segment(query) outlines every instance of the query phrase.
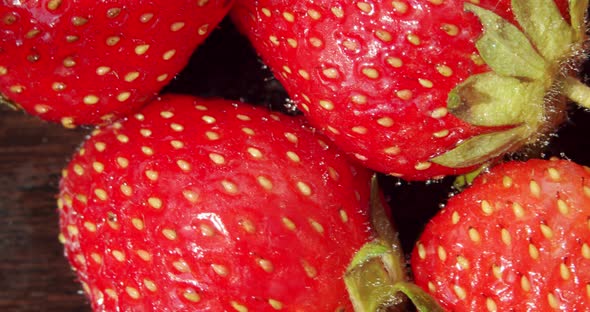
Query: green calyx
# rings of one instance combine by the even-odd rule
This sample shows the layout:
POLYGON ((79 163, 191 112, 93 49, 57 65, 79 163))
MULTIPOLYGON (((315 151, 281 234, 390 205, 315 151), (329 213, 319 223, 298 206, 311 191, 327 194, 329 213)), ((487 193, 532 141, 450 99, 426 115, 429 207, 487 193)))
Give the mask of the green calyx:
POLYGON ((589 0, 570 0, 569 9, 571 18, 569 24, 564 18, 553 0, 512 0, 512 11, 519 26, 513 24, 491 11, 470 3, 465 3, 464 9, 476 15, 483 26, 483 33, 476 43, 477 51, 492 71, 471 76, 449 93, 447 101, 447 109, 456 117, 472 125, 490 128, 489 132, 465 140, 449 151, 430 160, 446 167, 459 168, 477 165, 516 149, 525 144, 536 141, 545 125, 553 122, 549 116, 551 101, 562 95, 585 107, 590 107, 590 88, 572 77, 563 72, 564 63, 582 49, 586 36, 585 18, 589 0))
POLYGON ((376 176, 374 176, 372 181, 370 214, 372 225, 377 237, 372 241, 365 244, 354 256, 345 272, 344 279, 355 312, 397 311, 404 312, 412 305, 420 312, 434 312, 443 311, 438 305, 436 301, 418 286, 410 282, 406 272, 405 258, 399 241, 397 232, 390 221, 386 213, 386 208, 381 197, 376 176))

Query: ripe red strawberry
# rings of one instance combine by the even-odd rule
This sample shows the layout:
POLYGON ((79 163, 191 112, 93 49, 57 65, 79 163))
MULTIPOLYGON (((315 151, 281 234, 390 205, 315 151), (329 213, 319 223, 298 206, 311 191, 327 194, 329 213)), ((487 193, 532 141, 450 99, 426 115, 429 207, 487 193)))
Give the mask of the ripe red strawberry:
POLYGON ((479 176, 470 187, 450 199, 444 209, 428 223, 412 254, 411 263, 416 282, 440 301, 442 306, 451 311, 589 311, 590 305, 590 169, 565 160, 535 160, 524 162, 513 162, 500 165, 479 176))
POLYGON ((82 146, 63 173, 59 198, 61 231, 67 257, 76 271, 95 311, 333 311, 340 307, 352 311, 342 277, 355 252, 374 236, 369 226, 370 171, 352 164, 298 117, 275 114, 253 106, 222 100, 204 100, 186 96, 169 95, 152 102, 134 116, 96 130, 82 146))
POLYGON ((136 109, 154 97, 186 64, 193 51, 208 35, 226 14, 232 4, 232 0, 116 1, 74 1, 51 0, 47 1, 11 1, 0 5, 0 101, 8 102, 46 120, 59 121, 67 128, 82 124, 98 124, 113 120, 136 109))
POLYGON ((232 15, 239 29, 249 37, 254 47, 284 86, 297 105, 315 126, 336 142, 339 147, 372 169, 409 180, 420 180, 467 172, 476 166, 527 144, 536 142, 564 118, 564 94, 587 105, 589 91, 564 70, 577 67, 585 35, 584 17, 588 1, 572 1, 570 9, 566 0, 482 0, 478 1, 450 0, 431 0, 357 1, 237 0, 232 15))

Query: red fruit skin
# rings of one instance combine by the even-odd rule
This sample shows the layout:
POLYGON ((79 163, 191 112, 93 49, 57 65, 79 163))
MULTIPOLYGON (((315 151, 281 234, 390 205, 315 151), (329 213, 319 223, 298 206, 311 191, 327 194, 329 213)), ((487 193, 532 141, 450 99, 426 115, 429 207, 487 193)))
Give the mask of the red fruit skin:
MULTIPOLYGON (((490 70, 478 56, 475 43, 482 31, 481 24, 474 15, 465 11, 462 0, 428 1, 354 1, 238 0, 230 14, 240 30, 246 35, 263 60, 268 65, 296 103, 313 125, 322 131, 344 151, 372 169, 409 180, 423 180, 467 172, 475 168, 447 168, 428 161, 432 158, 450 150, 463 140, 491 130, 471 126, 447 112, 446 103, 448 92, 469 76, 490 70)), ((509 20, 514 21, 508 0, 483 0, 477 2, 479 6, 489 9, 509 20)), ((557 1, 562 12, 567 12, 567 1, 557 1)))
POLYGON ((245 104, 216 99, 207 100, 174 95, 161 97, 134 116, 95 131, 73 157, 65 170, 60 184, 59 205, 61 236, 65 244, 65 253, 81 281, 95 311, 231 311, 246 308, 250 311, 335 311, 339 308, 352 311, 342 276, 354 253, 372 238, 367 212, 369 203, 371 172, 351 162, 304 122, 303 118, 277 114, 245 104))
POLYGON ((513 162, 500 165, 476 179, 473 185, 449 200, 447 205, 429 222, 412 253, 411 264, 416 283, 432 294, 448 311, 588 311, 590 307, 590 175, 589 169, 566 160, 535 160, 525 162, 513 162))
POLYGON ((61 122, 66 127, 88 124, 102 124, 116 119, 135 110, 153 98, 187 63, 195 48, 201 44, 226 14, 232 4, 232 0, 191 1, 187 0, 161 1, 98 1, 78 0, 73 1, 30 1, 5 3, 0 8, 0 94, 31 114, 36 115, 45 120, 61 122))

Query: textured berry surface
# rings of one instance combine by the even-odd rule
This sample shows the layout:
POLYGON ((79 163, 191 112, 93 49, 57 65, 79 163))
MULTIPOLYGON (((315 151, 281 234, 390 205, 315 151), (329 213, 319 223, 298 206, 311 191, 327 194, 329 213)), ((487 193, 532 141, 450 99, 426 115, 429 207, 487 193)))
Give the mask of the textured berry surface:
MULTIPOLYGON (((273 0, 249 1, 236 1, 232 16, 238 26, 251 40, 254 47, 282 83, 298 106, 315 126, 336 142, 339 147, 374 170, 411 180, 420 180, 468 171, 474 167, 451 168, 434 163, 431 159, 452 149, 461 141, 493 130, 471 125, 451 114, 447 107, 447 99, 450 91, 470 76, 490 71, 476 48, 475 43, 482 33, 482 25, 477 17, 464 9, 465 0, 428 1, 420 0, 398 1, 315 1, 273 0)), ((510 22, 515 23, 509 1, 485 1, 477 1, 478 6, 492 11, 510 22)), ((567 1, 555 1, 563 15, 567 16, 567 1)), ((488 159, 498 156, 491 153, 488 159)))
POLYGON ((449 200, 445 208, 428 223, 414 250, 411 261, 417 284, 428 290, 450 311, 587 311, 590 306, 590 169, 565 160, 536 160, 525 162, 515 162, 499 165, 477 179, 472 186, 449 200))
POLYGON ((155 96, 186 64, 194 50, 209 34, 227 13, 232 2, 228 0, 118 1, 90 1, 86 0, 70 1, 53 0, 16 2, 0 5, 0 94, 28 112, 46 120, 57 121, 68 127, 84 124, 98 124, 113 120, 136 109, 155 96))
POLYGON ((332 311, 350 307, 342 276, 355 251, 372 238, 367 215, 370 192, 370 172, 349 162, 303 122, 302 118, 270 113, 249 105, 220 100, 202 100, 191 97, 167 96, 149 105, 133 117, 95 131, 80 149, 64 171, 59 198, 61 227, 66 253, 95 309, 101 311, 129 310, 270 311, 282 309, 292 311, 332 311))

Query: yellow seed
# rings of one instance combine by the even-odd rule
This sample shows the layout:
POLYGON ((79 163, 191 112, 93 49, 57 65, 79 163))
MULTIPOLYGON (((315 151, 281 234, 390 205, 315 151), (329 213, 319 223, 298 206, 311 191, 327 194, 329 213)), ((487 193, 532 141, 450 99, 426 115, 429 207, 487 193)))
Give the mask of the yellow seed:
POLYGON ((361 70, 364 75, 368 78, 372 79, 376 79, 380 77, 378 70, 374 68, 370 67, 366 67, 361 70))
POLYGON ((481 241, 481 237, 478 231, 474 228, 470 228, 468 231, 468 235, 471 240, 476 243, 480 242, 481 241))
POLYGON ((523 275, 521 278, 521 287, 524 291, 529 292, 531 287, 530 282, 527 277, 523 275))
POLYGON ((99 97, 95 95, 88 95, 83 98, 84 105, 85 104, 89 105, 93 105, 99 102, 99 97))
POLYGON ((392 34, 389 32, 385 30, 381 29, 375 31, 375 36, 382 41, 386 42, 390 42, 393 38, 392 34))
POLYGON ((542 233, 545 238, 550 239, 553 237, 553 232, 551 228, 547 225, 545 224, 541 224, 540 227, 542 233))
POLYGON ((272 263, 268 260, 260 258, 256 260, 257 265, 265 271, 265 272, 270 273, 274 271, 274 267, 272 263))
POLYGON ((454 285, 453 288, 454 293, 455 293, 460 300, 464 300, 467 296, 466 290, 460 286, 458 285, 454 285))
POLYGON ((549 293, 547 296, 547 299, 549 304, 551 308, 556 309, 558 308, 559 304, 559 303, 556 297, 553 293, 549 293))
POLYGON ((142 55, 146 53, 150 46, 147 44, 143 44, 135 47, 134 52, 138 55, 142 55))
POLYGON ((199 302, 200 300, 200 296, 193 290, 188 290, 183 293, 183 297, 188 300, 192 302, 199 302))
POLYGON ((419 258, 423 260, 426 259, 426 250, 424 246, 421 242, 418 242, 417 245, 417 247, 419 258))
POLYGON ((151 259, 151 254, 148 252, 144 250, 137 250, 136 252, 139 257, 143 260, 146 261, 150 261, 151 259))
POLYGON ((224 180, 220 182, 222 186, 225 191, 230 194, 237 194, 239 191, 237 185, 232 182, 225 180, 224 180))
POLYGON ((512 186, 513 182, 512 178, 511 178, 508 176, 503 176, 502 183, 505 188, 510 188, 512 186))
POLYGON ((231 301, 230 303, 235 310, 239 312, 248 312, 248 308, 241 304, 235 301, 231 301))
POLYGON ((113 250, 111 253, 116 260, 120 262, 121 262, 125 261, 125 254, 121 251, 117 250, 113 250))
POLYGON ((130 72, 125 75, 124 80, 127 82, 132 82, 138 78, 140 74, 139 72, 135 71, 131 72, 130 72))
POLYGON ((362 11, 366 13, 370 13, 372 10, 372 5, 366 2, 358 2, 357 5, 358 8, 362 11))
POLYGON ((404 90, 400 90, 396 92, 396 96, 401 99, 404 100, 409 100, 412 98, 413 94, 411 90, 405 89, 404 90))
POLYGON ((408 34, 407 37, 406 37, 409 42, 414 45, 419 45, 421 44, 421 40, 417 35, 413 34, 408 34))
POLYGON ((469 261, 464 257, 462 256, 458 256, 456 260, 458 265, 461 269, 465 270, 469 269, 470 265, 469 261))
POLYGON ((570 278, 571 274, 571 273, 569 269, 565 263, 561 263, 560 266, 560 276, 561 276, 563 280, 567 280, 570 278))
POLYGON ((416 163, 414 167, 417 170, 425 170, 431 167, 432 163, 428 162, 418 162, 420 163, 416 163))
POLYGON ((441 29, 450 36, 457 36, 459 33, 459 29, 456 25, 452 24, 445 23, 441 25, 441 29))
POLYGON ((283 12, 283 14, 282 14, 284 19, 289 22, 294 22, 295 17, 294 16, 292 13, 288 12, 283 12))
POLYGON ((445 65, 437 65, 436 68, 439 74, 440 74, 445 77, 449 77, 453 75, 453 71, 449 66, 445 65))
POLYGON ((176 270, 177 270, 180 272, 185 273, 190 271, 190 267, 188 265, 185 261, 181 259, 172 263, 172 264, 176 270))
POLYGON ((447 258, 447 253, 445 249, 441 246, 438 246, 437 249, 437 254, 440 260, 444 262, 447 258))
POLYGON ((531 244, 533 243, 529 244, 529 254, 531 257, 531 258, 535 259, 535 260, 539 258, 539 251, 537 247, 533 244, 531 244))
POLYGON ((144 278, 143 283, 148 290, 152 292, 155 292, 157 289, 156 283, 149 279, 145 279, 144 278))
POLYGON ((486 301, 486 307, 489 312, 496 312, 497 310, 497 305, 495 301, 491 298, 487 298, 486 301))
POLYGON ((418 80, 420 84, 421 85, 426 88, 431 88, 433 87, 433 83, 432 81, 427 79, 419 78, 418 80))
POLYGON ((165 52, 162 56, 162 57, 164 60, 168 60, 172 59, 175 54, 176 54, 176 50, 172 49, 173 50, 169 50, 165 52))
POLYGON ((162 208, 162 206, 163 204, 161 199, 154 197, 149 197, 148 200, 148 204, 153 208, 158 209, 162 208))
POLYGON ((487 201, 485 200, 483 200, 481 204, 481 208, 483 213, 486 215, 491 215, 493 212, 493 208, 491 204, 487 201))
POLYGON ((144 228, 144 223, 141 219, 137 218, 132 218, 132 220, 131 221, 133 226, 138 230, 143 230, 144 228))
POLYGON ((214 272, 220 276, 224 276, 222 277, 228 276, 229 272, 228 268, 226 266, 218 264, 212 264, 211 266, 214 272))
POLYGON ((522 218, 525 214, 524 208, 517 202, 514 202, 512 205, 514 215, 518 218, 522 218))
POLYGON ((377 121, 378 124, 385 127, 389 127, 393 126, 394 122, 392 118, 388 117, 381 117, 383 118, 379 118, 377 121))
POLYGON ((569 213, 569 207, 567 203, 563 200, 558 198, 557 203, 558 210, 561 214, 566 215, 569 213))
POLYGON ((511 236, 507 229, 503 228, 501 230, 501 237, 504 244, 509 245, 511 244, 511 236))
POLYGON ((138 290, 135 288, 128 286, 125 289, 127 294, 133 299, 138 299, 140 298, 140 294, 138 290))
POLYGON ((311 187, 307 184, 301 181, 300 181, 296 183, 296 185, 300 193, 306 196, 310 196, 312 193, 311 187))
POLYGON ((532 180, 529 185, 530 191, 532 195, 538 198, 540 197, 541 193, 541 189, 539 185, 536 181, 532 180))
POLYGON ((171 229, 164 229, 163 228, 162 233, 168 240, 176 240, 178 237, 176 231, 175 231, 171 229))

